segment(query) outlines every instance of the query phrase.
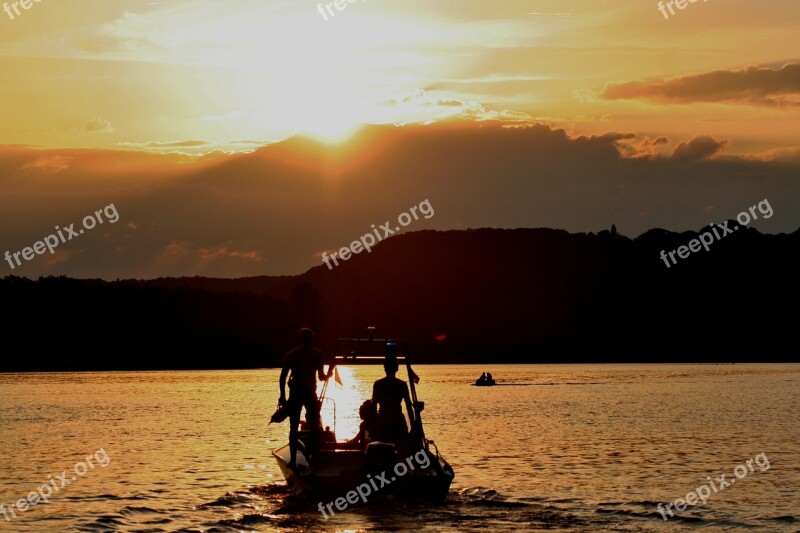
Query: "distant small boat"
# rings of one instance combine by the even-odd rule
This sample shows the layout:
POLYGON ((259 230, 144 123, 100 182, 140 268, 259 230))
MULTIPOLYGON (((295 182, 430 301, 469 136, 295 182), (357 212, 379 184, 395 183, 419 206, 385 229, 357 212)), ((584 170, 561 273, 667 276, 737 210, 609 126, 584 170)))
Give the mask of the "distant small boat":
POLYGON ((496 380, 493 379, 483 378, 484 377, 477 379, 473 386, 493 386, 496 384, 496 380))

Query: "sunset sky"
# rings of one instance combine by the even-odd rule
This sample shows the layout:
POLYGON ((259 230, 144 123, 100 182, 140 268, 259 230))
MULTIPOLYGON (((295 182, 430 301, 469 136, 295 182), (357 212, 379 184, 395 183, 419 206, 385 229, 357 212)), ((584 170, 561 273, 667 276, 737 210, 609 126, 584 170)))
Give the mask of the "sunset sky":
POLYGON ((318 1, 239 0, 225 1, 44 0, 0 17, 0 254, 23 248, 113 202, 122 217, 117 225, 104 227, 13 269, 3 261, 4 275, 66 274, 79 277, 294 274, 319 264, 320 252, 346 245, 375 225, 428 198, 437 212, 432 219, 409 226, 408 230, 543 226, 596 232, 614 223, 631 238, 653 227, 687 231, 730 217, 768 197, 776 215, 754 226, 765 232, 792 232, 800 226, 800 6, 796 0, 712 0, 694 3, 665 20, 656 1, 542 0, 513 1, 359 0, 326 17, 318 1))

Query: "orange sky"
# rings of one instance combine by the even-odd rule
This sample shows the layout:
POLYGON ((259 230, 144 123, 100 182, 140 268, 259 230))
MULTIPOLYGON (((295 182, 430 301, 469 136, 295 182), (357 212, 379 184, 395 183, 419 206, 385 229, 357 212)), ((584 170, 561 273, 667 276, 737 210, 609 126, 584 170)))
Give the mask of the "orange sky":
POLYGON ((13 274, 63 273, 106 277, 209 274, 224 276, 298 272, 318 263, 318 251, 335 247, 436 192, 444 196, 442 168, 483 169, 466 188, 461 203, 446 206, 426 228, 545 226, 592 232, 615 222, 632 236, 656 225, 673 229, 697 228, 772 194, 785 211, 764 229, 789 232, 798 226, 797 185, 788 177, 800 164, 800 2, 792 0, 712 0, 690 4, 665 20, 656 1, 542 0, 514 1, 364 0, 324 16, 326 2, 261 0, 204 1, 44 0, 16 14, 13 2, 0 16, 0 250, 25 247, 52 227, 114 202, 120 210, 130 243, 111 232, 104 252, 98 244, 61 251, 67 255, 39 258, 13 274), (309 180, 328 195, 313 204, 343 223, 321 232, 308 225, 292 239, 247 227, 250 220, 285 228, 307 195, 293 179, 309 180), (458 147, 496 165, 463 167, 463 150, 440 160, 440 154, 414 148, 410 155, 397 153, 394 136, 381 128, 353 138, 360 124, 428 125, 429 130, 413 128, 402 138, 415 146, 458 147), (350 178, 397 197, 359 218, 343 211, 359 207, 339 199, 350 178), (238 160, 243 155, 302 132, 329 143, 317 160, 308 160, 307 146, 288 145, 238 160), (572 184, 557 188, 541 166, 526 168, 538 143, 558 143, 559 159, 546 168, 572 184), (672 183, 666 175, 677 147, 692 154, 686 176, 696 176, 698 189, 672 183), (226 218, 215 220, 216 228, 190 229, 214 201, 225 204, 226 218), (183 186, 194 200, 180 219, 163 211, 183 186), (647 160, 613 184, 613 164, 595 176, 610 156, 626 167, 634 159, 647 160), (614 190, 639 190, 634 175, 664 183, 620 201, 614 190), (513 203, 522 190, 532 199, 498 214, 485 195, 513 203), (503 137, 491 125, 547 128, 503 137), (397 168, 431 175, 413 187, 397 168), (517 161, 521 175, 510 184, 504 161, 517 161), (715 171, 738 178, 723 184, 707 173, 713 162, 715 171), (455 132, 460 128, 480 133, 491 146, 455 132), (570 168, 567 161, 580 152, 585 168, 570 168), (149 227, 154 229, 140 244, 135 237, 149 227), (267 199, 284 198, 291 210, 267 199), (547 190, 551 204, 542 203, 541 190, 547 190), (256 170, 270 174, 254 183, 256 170), (168 262, 182 252, 186 261, 168 262), (755 178, 768 180, 754 188, 755 178))
POLYGON ((200 140, 228 150, 252 149, 246 141, 271 142, 305 130, 336 138, 359 122, 382 123, 429 121, 456 114, 477 118, 509 117, 552 122, 578 133, 629 131, 686 139, 704 133, 733 140, 730 150, 742 152, 797 145, 800 132, 798 71, 786 75, 786 85, 755 99, 750 96, 764 88, 759 80, 715 80, 705 90, 720 92, 681 100, 650 98, 628 92, 624 98, 609 99, 604 91, 609 84, 639 80, 653 81, 757 66, 774 71, 800 58, 800 3, 793 0, 724 0, 693 4, 666 20, 654 1, 600 2, 596 0, 458 1, 383 0, 356 2, 326 21, 318 11, 319 2, 259 0, 142 2, 137 0, 45 0, 11 19, 5 12, 0 19, 0 72, 3 96, 0 143, 55 147, 164 148, 153 143, 200 140), (722 91, 727 82, 739 90, 722 91))

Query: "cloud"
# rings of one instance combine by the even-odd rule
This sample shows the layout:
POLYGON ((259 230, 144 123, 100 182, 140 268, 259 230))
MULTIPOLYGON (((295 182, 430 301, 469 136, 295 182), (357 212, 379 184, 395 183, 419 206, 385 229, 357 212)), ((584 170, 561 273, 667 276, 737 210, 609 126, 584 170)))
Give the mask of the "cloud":
POLYGON ((144 143, 140 146, 152 148, 158 148, 195 147, 206 146, 209 144, 205 141, 193 140, 189 140, 187 141, 152 141, 144 143))
POLYGON ((728 141, 717 141, 709 136, 702 135, 694 138, 688 142, 682 142, 676 148, 672 156, 673 159, 682 160, 698 160, 707 159, 723 150, 728 141))
POLYGON ((261 254, 256 250, 244 248, 242 244, 231 241, 223 243, 205 246, 186 241, 171 241, 165 245, 155 257, 153 261, 158 268, 176 271, 188 271, 203 275, 215 276, 221 273, 226 273, 235 277, 248 272, 252 273, 263 260, 261 254))
POLYGON ((206 158, 216 153, 220 154, 249 153, 262 146, 272 143, 273 141, 241 140, 228 141, 220 143, 198 140, 177 140, 173 141, 123 142, 115 143, 120 148, 126 150, 132 150, 169 155, 188 156, 199 158, 206 158))
MULTIPOLYGON (((636 133, 631 133, 610 132, 605 134, 599 135, 594 135, 589 138, 593 140, 598 140, 602 142, 616 143, 619 141, 624 141, 634 139, 636 138, 636 133)), ((586 137, 579 137, 579 139, 583 139, 586 137)))
POLYGON ((382 115, 380 122, 385 123, 400 123, 409 124, 413 123, 428 124, 450 118, 458 117, 476 121, 530 122, 534 119, 526 113, 509 110, 491 110, 474 101, 463 101, 442 96, 430 91, 419 90, 401 99, 394 99, 385 101, 381 104, 385 111, 382 115))
POLYGON ((762 106, 800 106, 800 63, 789 63, 780 68, 750 67, 744 70, 730 71, 721 70, 673 78, 665 80, 643 81, 633 81, 607 84, 600 95, 607 100, 624 100, 637 99, 685 104, 699 102, 712 102, 731 103, 762 106))
POLYGON ((69 156, 59 155, 44 155, 27 162, 22 165, 22 170, 36 170, 44 172, 57 173, 68 169, 73 158, 69 156))
POLYGON ((122 53, 132 54, 147 53, 162 53, 170 42, 164 38, 164 32, 162 27, 153 21, 153 17, 144 16, 130 12, 124 12, 121 17, 102 26, 96 34, 76 39, 76 44, 88 52, 117 54, 122 53))
POLYGON ((98 116, 84 124, 81 130, 85 132, 98 133, 113 133, 114 131, 110 121, 105 120, 98 116))
POLYGON ((654 157, 661 155, 663 148, 670 144, 669 138, 665 136, 660 136, 653 139, 646 135, 641 141, 629 142, 618 142, 617 144, 622 155, 627 158, 654 157))
MULTIPOLYGON (((16 274, 34 276, 54 274, 107 278, 208 275, 226 277, 268 274, 296 274, 321 263, 315 252, 343 247, 371 230, 371 225, 397 221, 397 216, 428 198, 436 216, 416 221, 404 231, 488 227, 551 227, 580 232, 597 231, 616 225, 621 233, 633 236, 655 227, 680 231, 701 228, 768 197, 777 215, 756 225, 761 232, 789 232, 800 228, 800 161, 793 150, 747 156, 721 155, 728 142, 705 136, 694 136, 674 146, 666 136, 641 136, 627 130, 577 137, 565 130, 537 123, 451 120, 431 125, 365 126, 346 143, 332 145, 302 136, 264 146, 249 154, 211 154, 205 158, 182 158, 147 151, 47 150, 0 146, 0 249, 19 250, 35 242, 56 225, 63 227, 113 202, 121 217, 118 224, 81 236, 81 242, 64 244, 63 251, 82 249, 56 265, 34 260, 16 274), (44 173, 41 167, 58 168, 60 157, 70 157, 68 168, 44 173)), ((161 145, 185 141, 159 141, 161 145)))
POLYGON ((776 147, 760 152, 749 154, 747 157, 755 160, 779 162, 790 164, 800 164, 800 147, 794 146, 789 147, 776 147))

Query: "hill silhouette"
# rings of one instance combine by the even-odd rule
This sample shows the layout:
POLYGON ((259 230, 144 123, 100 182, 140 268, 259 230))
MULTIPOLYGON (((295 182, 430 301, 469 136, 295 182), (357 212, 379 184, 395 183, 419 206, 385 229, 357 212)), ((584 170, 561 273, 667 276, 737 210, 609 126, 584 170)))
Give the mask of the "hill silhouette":
POLYGON ((48 277, 34 281, 12 276, 0 280, 0 296, 9 311, 4 327, 11 346, 19 346, 0 361, 0 370, 176 369, 275 367, 293 343, 297 327, 308 324, 318 332, 318 346, 329 352, 336 337, 364 335, 366 326, 377 326, 379 335, 407 338, 418 361, 431 363, 660 362, 798 361, 792 341, 795 318, 792 306, 797 302, 800 230, 791 234, 767 235, 743 226, 740 230, 668 268, 659 257, 660 250, 674 250, 697 236, 695 232, 675 233, 655 228, 633 240, 608 231, 584 234, 548 229, 422 231, 395 236, 331 270, 322 265, 296 276, 231 279, 195 278, 107 281, 48 277), (38 332, 24 342, 25 332, 38 332))

